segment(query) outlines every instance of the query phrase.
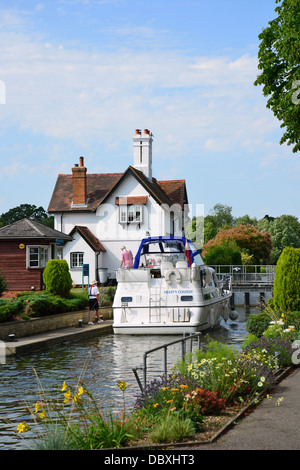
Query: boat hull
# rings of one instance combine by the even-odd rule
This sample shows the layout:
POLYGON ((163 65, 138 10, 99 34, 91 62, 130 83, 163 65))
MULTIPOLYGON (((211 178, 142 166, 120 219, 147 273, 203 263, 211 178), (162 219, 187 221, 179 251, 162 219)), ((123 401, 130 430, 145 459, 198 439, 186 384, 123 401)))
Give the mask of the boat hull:
POLYGON ((155 318, 155 314, 158 309, 157 307, 152 308, 152 312, 148 307, 133 307, 129 309, 127 306, 122 308, 114 308, 114 317, 113 328, 114 334, 141 335, 151 335, 155 334, 168 335, 174 335, 195 333, 218 327, 223 319, 226 321, 230 315, 230 300, 231 294, 227 294, 220 298, 201 306, 190 305, 183 307, 177 305, 159 309, 159 321, 154 320, 150 321, 151 318, 155 318))

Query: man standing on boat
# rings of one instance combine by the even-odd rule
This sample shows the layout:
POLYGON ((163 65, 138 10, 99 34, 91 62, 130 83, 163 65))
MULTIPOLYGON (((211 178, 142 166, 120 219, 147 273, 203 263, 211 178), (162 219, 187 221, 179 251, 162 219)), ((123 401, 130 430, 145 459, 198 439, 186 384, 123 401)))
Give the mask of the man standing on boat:
POLYGON ((124 269, 134 268, 133 267, 133 255, 130 249, 126 249, 126 248, 123 244, 121 247, 122 254, 121 252, 121 258, 120 269, 124 263, 124 269))

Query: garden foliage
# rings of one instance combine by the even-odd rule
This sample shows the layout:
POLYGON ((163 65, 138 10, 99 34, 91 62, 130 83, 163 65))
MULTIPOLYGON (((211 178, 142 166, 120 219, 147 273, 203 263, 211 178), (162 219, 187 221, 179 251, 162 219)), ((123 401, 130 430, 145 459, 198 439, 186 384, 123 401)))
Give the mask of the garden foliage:
POLYGON ((300 310, 300 248, 285 247, 277 262, 274 286, 273 300, 275 309, 288 312, 300 310))
POLYGON ((7 284, 6 279, 4 275, 1 271, 0 269, 0 298, 4 292, 7 291, 7 284))
MULTIPOLYGON (((118 381, 118 386, 123 395, 123 408, 119 412, 100 406, 88 391, 81 381, 81 376, 77 385, 73 387, 64 383, 56 399, 51 395, 48 399, 43 392, 41 400, 36 403, 33 409, 29 409, 37 424, 41 424, 42 432, 33 443, 32 448, 49 449, 92 449, 115 448, 133 445, 140 441, 149 443, 176 442, 191 438, 195 433, 204 430, 206 420, 221 414, 233 405, 238 409, 270 387, 274 381, 274 371, 278 367, 290 365, 292 349, 290 342, 279 337, 258 339, 252 337, 238 352, 235 348, 211 340, 205 349, 197 350, 186 356, 184 361, 180 361, 169 376, 163 376, 150 382, 138 396, 133 410, 127 415, 125 407, 125 393, 128 386, 124 380, 118 381), (275 359, 274 352, 280 352, 275 359)), ((24 422, 18 425, 18 433, 30 430, 30 425, 24 422)))
POLYGON ((59 296, 64 297, 68 297, 72 286, 72 281, 71 276, 69 272, 69 268, 66 260, 50 259, 45 268, 43 273, 43 277, 46 287, 47 291, 59 296))
POLYGON ((271 236, 268 232, 262 234, 255 226, 248 224, 250 225, 240 225, 236 227, 224 229, 220 229, 214 239, 212 239, 204 245, 202 253, 207 265, 207 257, 212 250, 219 246, 224 246, 230 241, 235 243, 241 252, 247 253, 249 255, 253 255, 253 264, 268 264, 270 260, 272 247, 271 236))
POLYGON ((40 292, 28 292, 18 293, 15 299, 0 299, 0 323, 3 322, 12 321, 16 316, 20 316, 27 320, 30 317, 38 317, 56 314, 84 309, 88 304, 88 299, 86 293, 79 294, 71 293, 68 298, 57 296, 46 291, 42 291, 40 292))

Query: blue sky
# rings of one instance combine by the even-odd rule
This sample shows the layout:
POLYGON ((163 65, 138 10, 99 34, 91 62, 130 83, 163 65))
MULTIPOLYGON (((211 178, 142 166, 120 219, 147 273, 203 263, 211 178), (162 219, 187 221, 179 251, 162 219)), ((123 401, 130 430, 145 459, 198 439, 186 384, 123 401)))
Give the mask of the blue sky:
POLYGON ((280 125, 266 105, 261 88, 252 86, 257 74, 258 35, 274 16, 275 0, 138 0, 0 0, 0 214, 23 203, 33 204, 47 209, 58 173, 71 173, 71 168, 83 154, 88 172, 122 172, 133 163, 132 137, 136 128, 149 128, 153 133, 153 174, 158 179, 186 179, 188 194, 193 216, 196 206, 203 204, 206 214, 218 203, 229 205, 235 217, 247 214, 258 219, 267 214, 274 216, 289 214, 300 218, 300 156, 293 154, 291 148, 278 145, 282 132, 280 125))

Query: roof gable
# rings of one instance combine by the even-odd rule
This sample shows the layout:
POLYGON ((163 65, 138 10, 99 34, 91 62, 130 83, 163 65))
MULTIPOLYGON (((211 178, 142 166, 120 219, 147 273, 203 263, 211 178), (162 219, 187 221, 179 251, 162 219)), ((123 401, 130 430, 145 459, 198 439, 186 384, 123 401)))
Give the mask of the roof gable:
POLYGON ((106 251, 102 244, 99 241, 86 226, 75 226, 72 230, 69 235, 73 236, 75 232, 78 232, 80 235, 92 249, 96 252, 100 252, 100 251, 104 252, 106 251))
POLYGON ((72 184, 72 175, 58 175, 57 180, 47 212, 86 212, 95 211, 99 205, 103 203, 116 191, 119 186, 129 175, 133 175, 136 179, 158 204, 164 204, 170 206, 174 204, 179 204, 182 210, 187 203, 187 195, 186 191, 185 180, 165 181, 160 182, 153 178, 151 182, 142 172, 131 166, 130 165, 124 173, 87 174, 87 205, 79 207, 72 205, 72 195, 73 191, 72 184))

